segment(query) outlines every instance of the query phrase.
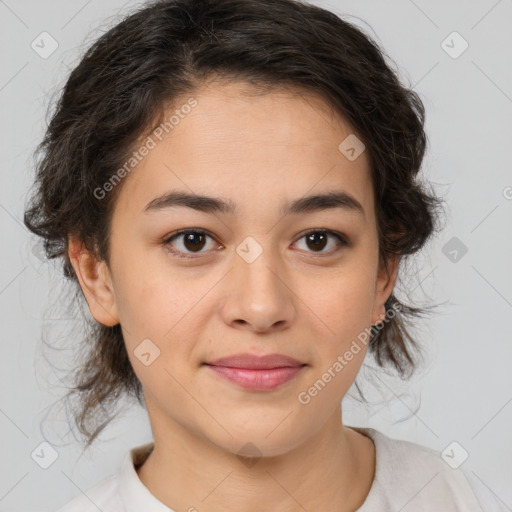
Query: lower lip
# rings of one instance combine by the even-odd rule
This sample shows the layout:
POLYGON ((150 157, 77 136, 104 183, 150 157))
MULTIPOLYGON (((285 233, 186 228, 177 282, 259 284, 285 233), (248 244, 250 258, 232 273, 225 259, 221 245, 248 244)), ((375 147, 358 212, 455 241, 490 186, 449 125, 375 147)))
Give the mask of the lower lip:
POLYGON ((218 375, 243 388, 255 391, 267 391, 275 389, 294 378, 305 366, 289 367, 285 367, 263 370, 245 369, 220 366, 206 365, 218 375))

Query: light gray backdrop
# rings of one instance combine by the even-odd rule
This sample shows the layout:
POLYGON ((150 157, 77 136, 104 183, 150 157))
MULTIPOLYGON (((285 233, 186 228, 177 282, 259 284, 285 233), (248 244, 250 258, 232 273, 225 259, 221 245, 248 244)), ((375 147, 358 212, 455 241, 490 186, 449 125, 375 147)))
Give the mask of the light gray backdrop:
MULTIPOLYGON (((512 317, 512 177, 510 160, 512 105, 512 0, 441 1, 399 0, 388 2, 361 0, 315 2, 344 16, 373 35, 400 67, 402 79, 420 94, 426 106, 429 149, 423 171, 449 203, 449 218, 444 232, 418 257, 416 290, 421 298, 445 304, 433 318, 420 324, 417 334, 431 356, 426 368, 410 384, 374 379, 382 393, 369 386, 374 405, 367 408, 350 399, 345 402, 345 423, 375 427, 389 435, 429 446, 459 466, 469 475, 481 496, 494 497, 503 510, 512 510, 512 347, 510 329, 512 317), (388 405, 376 402, 391 399, 388 405)), ((117 470, 127 449, 152 438, 145 412, 139 408, 128 409, 122 419, 107 430, 93 449, 80 458, 81 446, 67 435, 66 417, 50 407, 65 391, 60 382, 62 367, 69 358, 69 350, 46 351, 47 362, 40 347, 43 328, 52 344, 61 325, 73 333, 74 325, 62 315, 53 317, 48 305, 58 300, 61 280, 58 270, 40 260, 40 248, 22 225, 23 208, 33 175, 32 151, 43 135, 47 103, 89 43, 114 23, 116 14, 138 5, 134 2, 88 0, 28 1, 0 0, 0 29, 2 64, 0 71, 1 155, 0 221, 2 240, 2 263, 0 267, 1 365, 0 412, 0 511, 53 511, 89 486, 117 470), (53 444, 55 452, 41 442, 53 444)))

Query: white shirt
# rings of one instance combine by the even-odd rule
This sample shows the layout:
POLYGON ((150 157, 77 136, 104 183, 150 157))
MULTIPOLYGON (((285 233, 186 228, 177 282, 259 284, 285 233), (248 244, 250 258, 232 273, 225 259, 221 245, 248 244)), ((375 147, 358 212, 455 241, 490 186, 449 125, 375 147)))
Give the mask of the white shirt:
MULTIPOLYGON (((392 511, 417 512, 483 512, 481 507, 462 469, 453 469, 443 460, 438 452, 411 442, 389 438, 375 429, 350 427, 372 439, 375 445, 376 463, 374 479, 367 498, 357 512, 388 512, 392 511)), ((152 442, 131 449, 126 455, 119 472, 109 476, 73 499, 56 512, 139 512, 175 512, 157 499, 145 486, 138 477, 135 467, 141 465, 155 446, 152 442)))

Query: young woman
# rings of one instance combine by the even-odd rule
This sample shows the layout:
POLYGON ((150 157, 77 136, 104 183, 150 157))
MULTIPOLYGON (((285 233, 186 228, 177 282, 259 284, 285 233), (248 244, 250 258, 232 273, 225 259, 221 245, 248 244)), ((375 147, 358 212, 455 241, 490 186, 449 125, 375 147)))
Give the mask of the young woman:
POLYGON ((402 86, 375 43, 359 29, 326 10, 294 0, 163 0, 147 4, 99 38, 71 73, 41 145, 35 193, 24 218, 28 228, 46 240, 47 256, 63 258, 63 271, 82 294, 95 321, 87 337, 93 348, 77 375, 75 394, 81 402, 76 421, 89 446, 107 423, 122 393, 137 397, 147 410, 155 441, 130 450, 120 470, 66 504, 60 512, 84 511, 337 511, 481 511, 480 505, 463 473, 448 466, 435 451, 404 441, 394 440, 373 429, 344 426, 341 402, 367 355, 405 375, 414 368, 415 343, 406 328, 407 321, 422 310, 398 301, 393 292, 404 258, 419 251, 434 232, 441 200, 417 180, 426 145, 423 104, 414 92, 402 86))

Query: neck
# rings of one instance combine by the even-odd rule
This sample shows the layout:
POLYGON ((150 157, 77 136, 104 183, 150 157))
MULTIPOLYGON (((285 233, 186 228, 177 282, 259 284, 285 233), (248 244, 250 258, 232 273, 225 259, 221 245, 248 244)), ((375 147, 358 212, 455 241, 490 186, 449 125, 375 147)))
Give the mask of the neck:
POLYGON ((137 470, 140 480, 158 500, 174 510, 204 510, 210 512, 225 511, 226 507, 243 512, 270 510, 278 512, 303 512, 307 510, 321 510, 354 511, 362 505, 370 489, 373 480, 375 464, 375 455, 373 443, 368 437, 342 425, 340 407, 319 431, 289 452, 276 456, 241 460, 237 454, 224 450, 210 441, 175 423, 166 424, 165 430, 153 427, 154 448, 149 457, 137 470))

